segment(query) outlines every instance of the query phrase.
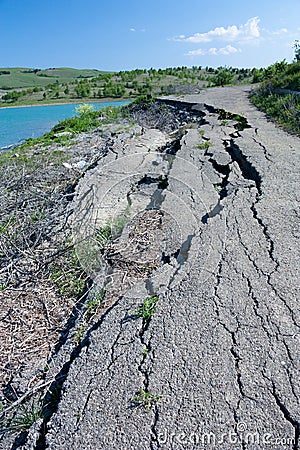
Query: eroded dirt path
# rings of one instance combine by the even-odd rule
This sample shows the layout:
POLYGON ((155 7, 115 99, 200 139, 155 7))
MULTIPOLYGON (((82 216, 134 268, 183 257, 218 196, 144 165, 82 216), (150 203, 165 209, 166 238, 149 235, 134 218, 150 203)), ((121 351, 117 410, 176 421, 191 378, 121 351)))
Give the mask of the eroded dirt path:
POLYGON ((116 145, 104 160, 84 177, 78 185, 74 219, 74 230, 83 262, 100 289, 106 287, 107 308, 70 364, 57 409, 47 424, 38 448, 61 449, 254 449, 299 449, 300 386, 299 355, 300 310, 297 295, 298 229, 298 204, 299 139, 279 130, 249 103, 246 88, 210 89, 196 96, 188 96, 179 100, 188 103, 199 119, 176 134, 167 134, 154 129, 141 129, 138 137, 116 145), (113 246, 102 251, 99 264, 93 264, 96 258, 84 256, 81 243, 88 242, 90 248, 96 233, 125 216, 126 222, 113 246), (156 304, 149 317, 140 318, 138 312, 145 299, 155 299, 156 304))

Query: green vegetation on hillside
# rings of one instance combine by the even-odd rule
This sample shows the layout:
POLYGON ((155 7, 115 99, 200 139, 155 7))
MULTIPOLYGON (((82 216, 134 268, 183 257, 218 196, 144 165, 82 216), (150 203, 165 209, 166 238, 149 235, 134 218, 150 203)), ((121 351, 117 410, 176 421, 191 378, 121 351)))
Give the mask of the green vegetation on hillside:
POLYGON ((184 66, 175 68, 159 69, 138 69, 130 71, 112 72, 103 72, 95 70, 82 70, 66 68, 39 70, 41 69, 12 69, 8 68, 0 69, 0 106, 33 104, 75 102, 81 99, 90 100, 97 100, 121 98, 135 98, 141 95, 156 95, 194 93, 205 87, 244 83, 248 83, 252 81, 254 69, 241 69, 229 67, 220 67, 216 68, 196 66, 189 68, 184 66))
POLYGON ((98 75, 104 72, 98 70, 82 69, 84 70, 69 68, 51 68, 43 70, 31 68, 0 68, 0 89, 5 90, 39 86, 40 87, 44 87, 51 83, 66 83, 70 81, 74 81, 76 79, 99 76, 98 75))
POLYGON ((265 112, 268 116, 289 131, 293 132, 300 135, 300 47, 297 40, 295 46, 295 59, 293 63, 289 64, 284 60, 276 63, 259 72, 254 74, 254 81, 261 81, 260 87, 255 91, 251 97, 251 101, 260 109, 265 112))
MULTIPOLYGON (((260 83, 260 87, 251 97, 254 104, 281 125, 293 132, 299 133, 299 107, 300 97, 289 91, 300 91, 300 43, 295 41, 295 61, 289 65, 285 60, 274 64, 266 68, 241 69, 232 67, 218 67, 218 68, 195 66, 189 68, 184 66, 162 69, 137 69, 129 71, 107 72, 96 70, 83 70, 68 68, 31 69, 21 68, 6 68, 0 69, 0 106, 10 106, 75 102, 82 102, 112 99, 134 99, 143 96, 156 96, 160 95, 197 93, 202 88, 235 84, 260 83)), ((59 139, 69 141, 66 137, 59 139)))

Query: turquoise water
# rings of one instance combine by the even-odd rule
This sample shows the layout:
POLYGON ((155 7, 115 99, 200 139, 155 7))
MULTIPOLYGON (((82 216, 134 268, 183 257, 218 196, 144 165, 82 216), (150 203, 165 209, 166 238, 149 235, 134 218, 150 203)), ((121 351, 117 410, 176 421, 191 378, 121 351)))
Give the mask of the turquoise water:
MULTIPOLYGON (((75 109, 78 104, 65 104, 61 105, 42 106, 26 107, 0 108, 0 151, 7 147, 13 146, 24 141, 26 138, 36 138, 49 131, 57 122, 71 117, 75 115, 75 109)), ((116 106, 127 104, 129 102, 97 102, 95 103, 91 103, 97 110, 111 105, 116 106)))

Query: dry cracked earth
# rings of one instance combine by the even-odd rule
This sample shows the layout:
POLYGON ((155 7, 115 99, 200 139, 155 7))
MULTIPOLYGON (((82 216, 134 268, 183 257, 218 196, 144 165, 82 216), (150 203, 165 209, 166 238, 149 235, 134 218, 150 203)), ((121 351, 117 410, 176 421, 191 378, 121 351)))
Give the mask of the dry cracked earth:
POLYGON ((300 400, 299 366, 300 348, 299 341, 300 311, 298 299, 298 201, 299 139, 277 128, 249 103, 247 88, 213 88, 200 94, 159 100, 187 111, 193 119, 171 133, 141 126, 133 139, 115 138, 111 145, 111 151, 80 179, 73 202, 72 227, 78 255, 85 270, 94 281, 94 291, 106 293, 102 312, 78 348, 70 356, 67 342, 53 361, 57 369, 61 363, 65 375, 55 412, 45 421, 39 420, 30 431, 23 449, 148 450, 164 449, 277 450, 299 448, 300 400))

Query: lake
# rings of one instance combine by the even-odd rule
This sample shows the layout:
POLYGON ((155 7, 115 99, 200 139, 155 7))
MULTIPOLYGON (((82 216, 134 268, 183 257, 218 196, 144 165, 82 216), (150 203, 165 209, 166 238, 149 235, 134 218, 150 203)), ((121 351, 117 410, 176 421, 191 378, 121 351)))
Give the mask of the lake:
MULTIPOLYGON (((38 137, 51 130, 54 125, 60 121, 71 117, 75 115, 75 108, 80 104, 62 104, 60 105, 22 107, 0 108, 0 151, 13 146, 24 141, 25 139, 38 137)), ((97 110, 109 106, 117 106, 124 105, 130 102, 99 102, 91 103, 97 110)))

